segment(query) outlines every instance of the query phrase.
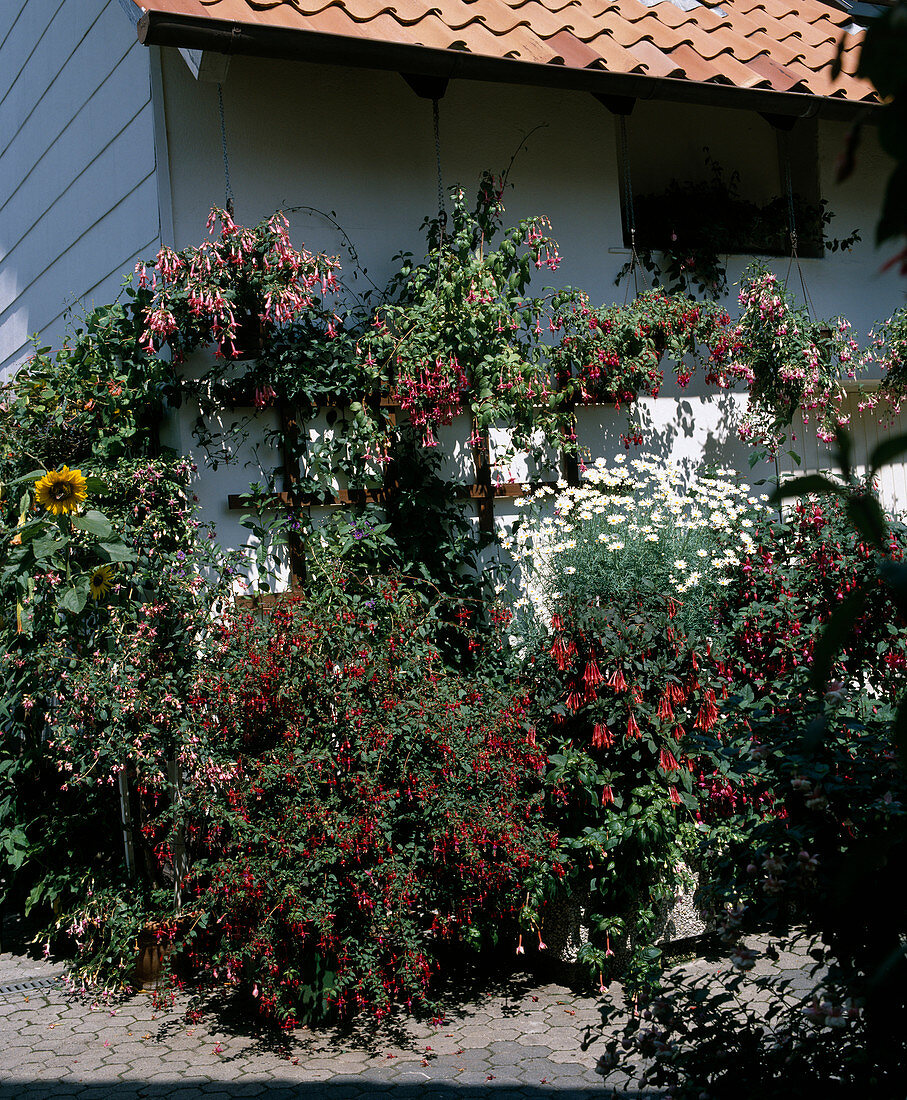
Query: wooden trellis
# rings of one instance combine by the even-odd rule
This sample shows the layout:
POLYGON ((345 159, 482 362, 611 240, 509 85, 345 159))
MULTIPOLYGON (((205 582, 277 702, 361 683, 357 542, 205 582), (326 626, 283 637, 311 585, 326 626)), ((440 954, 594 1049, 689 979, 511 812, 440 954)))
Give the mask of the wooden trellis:
MULTIPOLYGON (((334 493, 304 493, 299 490, 301 478, 296 442, 299 438, 300 426, 295 412, 284 400, 276 399, 256 408, 276 407, 280 416, 282 445, 282 461, 286 490, 271 494, 267 499, 276 506, 282 504, 295 509, 310 506, 339 507, 371 503, 384 504, 394 491, 393 480, 378 489, 341 489, 334 493)), ((489 533, 494 529, 495 501, 517 499, 541 487, 556 488, 557 483, 549 481, 495 483, 492 478, 493 470, 489 433, 481 430, 473 419, 472 424, 472 450, 474 481, 470 484, 447 485, 457 499, 476 501, 479 530, 489 533)), ((291 590, 302 591, 305 580, 304 555, 299 533, 291 533, 288 538, 291 590)), ((558 454, 560 473, 569 485, 579 485, 579 467, 576 455, 561 447, 558 454)), ((395 424, 400 407, 397 398, 381 398, 381 406, 387 410, 391 424, 395 424)), ((228 495, 229 510, 239 510, 249 507, 249 496, 241 493, 228 495)), ((253 406, 247 396, 236 396, 232 407, 253 406)), ((322 408, 338 407, 332 403, 326 403, 322 408)))

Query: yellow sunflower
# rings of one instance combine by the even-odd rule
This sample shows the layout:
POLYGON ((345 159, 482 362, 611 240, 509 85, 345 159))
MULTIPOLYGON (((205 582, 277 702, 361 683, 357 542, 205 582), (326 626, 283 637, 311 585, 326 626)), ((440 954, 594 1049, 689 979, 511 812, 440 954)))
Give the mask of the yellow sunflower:
POLYGON ((78 510, 87 495, 87 482, 80 470, 71 470, 65 465, 58 471, 49 471, 35 482, 37 502, 56 515, 68 514, 78 510))
POLYGON ((92 575, 89 582, 89 590, 92 599, 98 600, 109 592, 114 578, 114 572, 112 567, 108 565, 102 565, 92 575))

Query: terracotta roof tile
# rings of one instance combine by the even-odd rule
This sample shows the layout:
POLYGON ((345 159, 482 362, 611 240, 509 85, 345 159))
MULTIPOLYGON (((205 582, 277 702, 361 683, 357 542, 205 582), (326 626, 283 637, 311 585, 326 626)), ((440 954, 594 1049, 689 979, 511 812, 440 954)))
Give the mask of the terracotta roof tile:
POLYGON ((853 76, 863 35, 846 32, 852 17, 829 0, 680 0, 660 0, 651 4, 635 0, 432 0, 431 7, 421 0, 131 0, 151 13, 166 13, 231 23, 272 27, 388 46, 403 45, 437 51, 466 52, 484 58, 614 73, 798 93, 854 102, 876 99, 870 84, 853 76), (843 39, 843 75, 833 80, 830 69, 843 39))
POLYGON ((787 65, 792 59, 805 59, 808 49, 797 35, 790 36, 782 42, 773 42, 769 36, 760 32, 749 36, 749 40, 757 45, 762 46, 767 50, 767 55, 775 62, 781 65, 787 65))
POLYGON ((632 47, 630 52, 644 64, 646 68, 647 75, 659 78, 680 78, 686 76, 680 63, 658 49, 650 40, 643 38, 632 47))
POLYGON ((749 67, 767 79, 771 87, 779 91, 796 91, 805 92, 806 88, 802 84, 800 75, 793 72, 784 65, 766 55, 762 55, 750 62, 749 67))

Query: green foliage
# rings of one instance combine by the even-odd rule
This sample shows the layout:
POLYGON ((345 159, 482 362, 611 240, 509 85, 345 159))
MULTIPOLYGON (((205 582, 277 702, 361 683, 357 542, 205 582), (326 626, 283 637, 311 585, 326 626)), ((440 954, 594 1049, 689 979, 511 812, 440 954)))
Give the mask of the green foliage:
POLYGON ((54 469, 64 463, 72 468, 88 461, 104 463, 130 453, 145 453, 152 444, 162 402, 173 380, 169 364, 144 353, 139 345, 141 307, 147 300, 145 295, 124 289, 128 302, 99 307, 72 321, 59 350, 41 348, 0 390, 4 442, 0 448, 0 483, 35 468, 54 469))
POLYGON ((464 949, 517 932, 518 914, 532 915, 543 878, 552 872, 556 841, 541 815, 539 773, 545 762, 525 726, 525 699, 477 679, 466 680, 446 670, 424 626, 430 609, 410 586, 391 576, 350 584, 341 566, 334 564, 335 584, 316 599, 290 601, 264 618, 228 616, 216 631, 191 701, 198 735, 184 746, 184 813, 193 853, 194 902, 218 934, 199 932, 187 948, 206 973, 240 989, 263 1012, 286 1024, 364 1009, 382 1015, 393 1003, 425 1007, 439 944, 450 940, 464 949))
MULTIPOLYGON (((739 192, 740 174, 735 171, 726 179, 723 167, 709 155, 708 148, 703 150, 712 179, 701 182, 671 180, 663 193, 634 197, 640 263, 652 274, 653 286, 666 285, 672 293, 699 294, 715 300, 728 293, 726 258, 729 254, 757 256, 788 255, 791 249, 790 202, 782 195, 763 205, 744 199, 739 192)), ((791 200, 800 253, 817 256, 824 251, 850 250, 861 238, 856 230, 845 239, 824 241, 823 231, 834 217, 825 199, 812 204, 796 193, 791 200)), ((627 264, 617 277, 618 283, 631 272, 627 264)))

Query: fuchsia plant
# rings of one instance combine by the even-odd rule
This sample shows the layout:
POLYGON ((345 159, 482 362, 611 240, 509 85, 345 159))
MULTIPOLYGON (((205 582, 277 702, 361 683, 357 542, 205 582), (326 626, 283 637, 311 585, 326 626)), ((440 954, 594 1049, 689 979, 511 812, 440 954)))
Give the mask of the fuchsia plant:
POLYGON ((805 308, 796 306, 785 284, 766 268, 756 266, 742 283, 739 297, 741 314, 737 327, 738 354, 727 370, 724 385, 743 379, 749 388, 749 407, 738 433, 745 442, 765 446, 773 453, 783 440, 784 431, 799 408, 804 423, 814 422, 819 439, 826 442, 834 440, 836 427, 846 425, 849 417, 842 407, 846 394, 842 378, 855 379, 870 357, 862 352, 850 332, 851 324, 841 317, 828 321, 812 319, 805 308))
MULTIPOLYGON (((152 354, 167 342, 177 362, 201 344, 217 342, 219 357, 236 358, 242 351, 237 339, 245 316, 256 316, 264 326, 283 327, 303 314, 321 310, 321 300, 337 289, 336 273, 340 265, 336 259, 294 248, 289 238, 287 219, 279 211, 254 227, 239 226, 228 212, 213 206, 208 222, 209 239, 196 246, 177 251, 166 246, 160 250, 153 264, 138 263, 139 288, 151 291, 151 300, 145 312, 146 326, 140 339, 145 350, 152 354), (219 236, 214 235, 217 222, 222 226, 219 236)), ((337 318, 327 316, 328 335, 332 335, 337 318)))

